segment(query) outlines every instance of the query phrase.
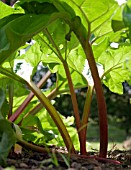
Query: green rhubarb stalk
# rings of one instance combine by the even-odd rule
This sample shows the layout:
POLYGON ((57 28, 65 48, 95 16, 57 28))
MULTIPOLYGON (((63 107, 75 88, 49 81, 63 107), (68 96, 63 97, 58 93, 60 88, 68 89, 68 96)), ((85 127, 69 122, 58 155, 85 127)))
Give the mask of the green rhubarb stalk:
POLYGON ((87 91, 85 103, 83 112, 82 116, 81 127, 82 134, 83 136, 82 145, 85 146, 86 149, 86 140, 87 128, 89 115, 90 111, 91 103, 92 99, 93 89, 94 86, 90 85, 88 85, 88 90, 87 91))
MULTIPOLYGON (((32 92, 31 91, 27 97, 23 102, 18 108, 9 118, 10 121, 13 122, 18 118, 18 117, 24 110, 30 102, 34 96, 34 93, 32 92)), ((46 82, 49 77, 50 77, 51 73, 52 72, 48 71, 45 76, 41 79, 37 85, 37 87, 41 88, 45 82, 46 82)))
POLYGON ((12 114, 13 102, 14 90, 14 86, 11 82, 11 85, 10 83, 8 89, 9 87, 9 111, 8 118, 13 115, 12 114))
MULTIPOLYGON (((29 115, 34 115, 40 111, 43 107, 43 105, 44 104, 40 103, 38 104, 25 115, 19 123, 19 126, 25 118, 29 115)), ((53 89, 47 96, 47 97, 49 100, 54 99, 57 95, 57 88, 53 89)))
POLYGON ((41 102, 45 108, 46 108, 56 125, 59 131, 60 132, 66 146, 69 153, 75 153, 75 149, 71 139, 67 130, 61 118, 58 113, 54 107, 50 102, 49 100, 41 91, 32 81, 28 82, 19 76, 12 72, 2 67, 0 67, 0 72, 5 75, 13 79, 15 79, 15 80, 27 85, 30 89, 37 97, 41 102))
POLYGON ((75 149, 71 139, 67 130, 61 118, 58 113, 54 107, 50 102, 49 100, 41 91, 32 81, 28 82, 27 83, 28 86, 37 97, 46 109, 52 118, 56 125, 58 129, 61 134, 62 137, 64 141, 68 151, 71 153, 75 153, 75 149))

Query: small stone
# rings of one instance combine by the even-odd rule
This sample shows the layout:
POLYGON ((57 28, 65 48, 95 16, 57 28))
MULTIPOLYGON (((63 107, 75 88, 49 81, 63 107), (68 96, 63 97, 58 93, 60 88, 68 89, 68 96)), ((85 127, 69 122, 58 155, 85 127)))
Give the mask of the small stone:
POLYGON ((20 163, 19 167, 20 166, 22 168, 27 168, 28 166, 28 165, 24 163, 20 163))
POLYGON ((87 166, 88 170, 94 170, 94 165, 89 165, 87 166))
POLYGON ((73 162, 71 165, 71 167, 76 169, 79 170, 81 168, 81 164, 77 163, 78 162, 73 162))
POLYGON ((94 169, 92 170, 102 170, 101 167, 94 167, 94 169))
POLYGON ((83 167, 79 170, 89 170, 85 167, 83 167))
POLYGON ((123 148, 126 149, 131 149, 131 138, 127 139, 127 140, 123 142, 123 148))

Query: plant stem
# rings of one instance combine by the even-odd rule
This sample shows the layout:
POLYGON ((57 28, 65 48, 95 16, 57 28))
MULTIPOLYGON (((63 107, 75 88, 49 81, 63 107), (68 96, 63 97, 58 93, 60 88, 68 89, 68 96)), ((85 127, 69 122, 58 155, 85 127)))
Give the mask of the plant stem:
POLYGON ((27 81, 27 85, 31 90, 37 97, 46 109, 55 123, 59 131, 60 132, 63 139, 67 148, 68 152, 73 153, 75 153, 75 149, 70 137, 68 132, 61 118, 58 113, 54 107, 50 102, 48 98, 42 93, 40 89, 36 86, 35 85, 32 81, 28 82, 27 81))
POLYGON ((30 149, 34 151, 45 153, 48 153, 52 151, 48 148, 44 148, 33 144, 29 143, 22 139, 18 138, 17 139, 18 142, 17 143, 28 149, 30 149))
MULTIPOLYGON (((51 100, 55 98, 59 93, 59 90, 62 85, 63 85, 64 81, 58 86, 57 81, 56 84, 56 88, 51 91, 47 96, 48 99, 51 100)), ((34 115, 40 111, 43 107, 43 105, 44 104, 40 103, 37 105, 24 116, 25 117, 29 115, 30 114, 34 115)), ((24 118, 20 121, 19 126, 21 124, 24 118)))
POLYGON ((82 116, 81 127, 82 134, 83 136, 82 145, 86 147, 86 141, 87 127, 89 115, 90 109, 92 98, 93 89, 94 87, 90 85, 88 85, 88 90, 87 91, 85 103, 83 112, 82 116))
POLYGON ((82 45, 85 52, 87 58, 91 71, 94 82, 94 85, 96 93, 98 108, 99 116, 100 132, 100 151, 99 156, 105 158, 106 158, 107 154, 108 137, 108 129, 107 116, 107 112, 106 105, 103 93, 103 90, 101 82, 98 71, 96 65, 96 64, 93 53, 90 43, 87 40, 86 43, 84 41, 84 45, 82 41, 82 45))
POLYGON ((93 78, 94 84, 94 86, 96 93, 98 108, 99 116, 100 134, 100 151, 99 156, 103 158, 106 158, 107 154, 108 136, 108 127, 107 116, 107 112, 106 105, 104 97, 103 90, 101 82, 98 71, 94 57, 93 51, 91 46, 90 41, 91 30, 90 23, 88 23, 88 34, 87 34, 86 30, 84 35, 84 32, 85 28, 81 24, 76 30, 74 27, 73 31, 79 40, 85 53, 86 57, 88 61, 91 72, 93 78))
POLYGON ((68 65, 66 61, 64 61, 63 64, 66 74, 68 81, 68 83, 70 91, 72 102, 74 113, 76 125, 77 130, 79 138, 80 144, 80 153, 84 155, 86 154, 86 147, 87 146, 83 145, 83 135, 81 129, 81 124, 79 112, 78 107, 78 105, 75 92, 73 85, 72 80, 69 69, 68 65))
POLYGON ((14 85, 13 84, 9 84, 9 112, 8 117, 9 119, 11 115, 12 117, 12 111, 13 105, 13 101, 14 89, 14 85))
MULTIPOLYGON (((24 147, 28 149, 30 149, 37 152, 42 153, 58 153, 60 154, 61 152, 51 148, 45 147, 45 148, 38 146, 34 144, 29 143, 24 140, 17 137, 17 141, 18 141, 17 143, 24 147)), ((120 165, 122 163, 116 160, 114 160, 103 158, 102 158, 95 156, 80 155, 76 154, 64 153, 65 156, 70 156, 70 158, 76 158, 74 159, 79 158, 91 159, 90 160, 90 161, 95 159, 100 162, 105 163, 109 163, 116 164, 120 165)), ((62 153, 63 155, 63 150, 62 153)))
POLYGON ((86 154, 86 147, 82 145, 82 139, 83 141, 82 136, 83 136, 81 130, 80 132, 81 125, 79 112, 78 107, 78 105, 75 92, 72 81, 68 65, 66 61, 66 53, 65 56, 65 61, 63 58, 61 52, 57 46, 55 42, 49 32, 48 29, 45 29, 45 33, 48 37, 50 41, 56 50, 58 58, 60 59, 63 64, 67 78, 68 79, 68 83, 70 91, 72 101, 74 113, 76 125, 77 130, 79 138, 80 144, 80 153, 82 154, 86 154))
MULTIPOLYGON (((23 111, 30 102, 34 96, 34 94, 35 93, 31 92, 30 93, 24 101, 20 106, 15 112, 15 113, 10 116, 9 121, 14 122, 23 111)), ((45 82, 46 82, 49 77, 50 77, 51 73, 49 70, 46 74, 40 81, 37 85, 40 89, 41 88, 45 82)))
MULTIPOLYGON (((37 113, 43 108, 43 105, 44 104, 40 103, 38 104, 31 110, 23 117, 19 124, 20 125, 24 119, 26 117, 31 114, 31 115, 35 115, 37 113)), ((56 97, 57 93, 57 88, 56 88, 52 90, 51 93, 50 92, 48 96, 47 94, 47 98, 50 100, 56 97)))

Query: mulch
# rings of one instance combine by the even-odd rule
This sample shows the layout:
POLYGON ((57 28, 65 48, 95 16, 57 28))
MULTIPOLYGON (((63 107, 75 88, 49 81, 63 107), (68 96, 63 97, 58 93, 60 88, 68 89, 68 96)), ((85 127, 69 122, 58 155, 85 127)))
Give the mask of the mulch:
MULTIPOLYGON (((92 158, 88 158, 82 157, 79 155, 74 155, 70 157, 63 153, 62 152, 58 153, 39 153, 35 151, 29 150, 23 148, 22 153, 17 154, 12 151, 9 155, 7 161, 7 167, 14 167, 15 170, 131 170, 131 150, 126 151, 116 150, 112 151, 108 153, 108 160, 116 160, 121 162, 121 164, 117 164, 110 162, 105 162, 92 158)), ((96 152, 91 152, 87 154, 89 154, 93 156, 99 154, 96 152)), ((2 170, 5 168, 1 167, 0 166, 0 170, 2 170)))

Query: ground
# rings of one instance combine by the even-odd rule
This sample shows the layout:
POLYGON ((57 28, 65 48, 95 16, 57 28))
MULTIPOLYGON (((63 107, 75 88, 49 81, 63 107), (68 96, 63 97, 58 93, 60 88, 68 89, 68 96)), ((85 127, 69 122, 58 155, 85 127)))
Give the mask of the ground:
MULTIPOLYGON (((108 159, 115 160, 117 160, 121 162, 121 164, 117 164, 109 163, 98 162, 98 160, 86 158, 82 158, 77 156, 73 156, 70 158, 68 157, 64 154, 65 152, 64 148, 57 148, 54 146, 52 147, 56 150, 61 152, 59 154, 53 153, 55 154, 49 153, 39 153, 28 149, 28 150, 23 147, 21 152, 23 153, 19 154, 14 153, 14 151, 10 152, 7 162, 7 167, 13 167, 10 169, 5 169, 8 170, 131 170, 131 150, 125 151, 123 147, 122 148, 123 142, 126 139, 124 130, 119 128, 116 128, 116 126, 109 126, 109 136, 111 140, 108 144, 108 159)), ((89 155, 98 155, 97 151, 99 148, 99 139, 98 132, 99 130, 97 126, 89 126, 88 130, 88 142, 89 140, 88 147, 89 155)), ((2 166, 1 168, 0 166, 0 170, 3 170, 2 166)))
MULTIPOLYGON (((13 168, 9 170, 131 170, 131 150, 127 151, 125 151, 115 150, 108 153, 109 160, 117 160, 121 162, 121 164, 109 163, 105 163, 92 158, 91 159, 87 158, 83 158, 79 156, 72 155, 70 159, 64 152, 62 154, 61 149, 62 151, 64 150, 59 148, 59 149, 61 153, 53 153, 55 154, 49 153, 40 153, 30 150, 24 149, 24 147, 21 154, 17 154, 12 151, 9 155, 7 162, 7 166, 13 168)), ((94 152, 90 152, 89 154, 91 155, 95 155, 98 153, 94 152)), ((0 169, 1 170, 3 170, 2 166, 0 169)))

